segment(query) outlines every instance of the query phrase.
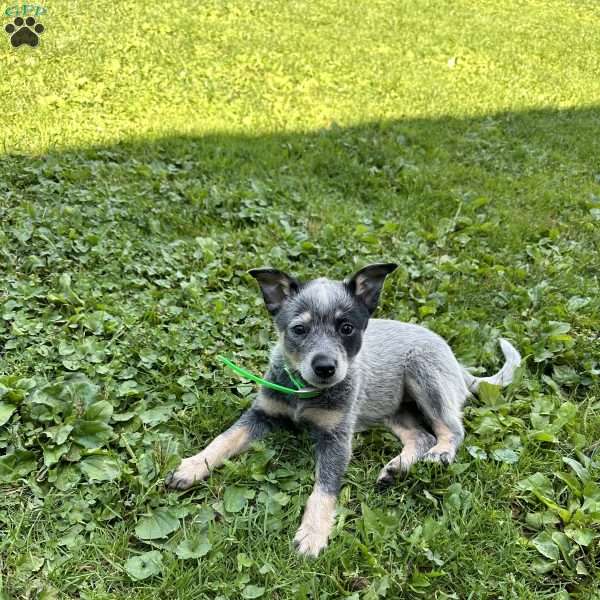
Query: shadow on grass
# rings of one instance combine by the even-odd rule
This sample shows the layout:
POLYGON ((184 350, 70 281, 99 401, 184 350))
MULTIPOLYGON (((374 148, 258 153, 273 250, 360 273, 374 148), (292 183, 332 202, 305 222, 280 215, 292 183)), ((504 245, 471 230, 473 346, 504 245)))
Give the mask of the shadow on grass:
MULTIPOLYGON (((134 140, 103 147, 82 148, 50 153, 40 157, 7 156, 0 159, 5 189, 24 192, 41 183, 36 174, 45 175, 47 184, 64 183, 67 190, 96 186, 101 193, 104 182, 93 178, 102 165, 110 167, 114 182, 121 172, 123 184, 132 184, 131 175, 136 174, 140 186, 150 179, 155 184, 172 183, 173 200, 177 194, 193 219, 195 208, 205 220, 220 202, 218 196, 227 196, 227 188, 249 191, 262 180, 278 182, 277 188, 289 191, 288 199, 307 190, 317 190, 350 203, 386 203, 412 211, 449 212, 448 201, 460 200, 460 194, 491 193, 490 198, 527 211, 529 203, 547 213, 551 209, 544 194, 598 184, 600 144, 600 107, 582 109, 524 111, 520 113, 504 113, 474 118, 411 119, 369 123, 342 128, 335 125, 316 132, 271 134, 254 137, 224 134, 211 134, 200 137, 176 136, 152 140, 134 140), (541 190, 531 189, 529 184, 541 185, 541 190)), ((574 198, 562 197, 562 208, 567 207, 574 198)), ((277 194, 266 194, 266 199, 276 202, 277 194)))
MULTIPOLYGON (((430 259, 439 267, 449 254, 458 260, 453 273, 465 273, 460 261, 471 263, 471 276, 464 279, 453 300, 458 311, 468 304, 472 320, 498 323, 498 297, 521 293, 546 281, 558 288, 573 284, 572 294, 579 293, 574 276, 590 283, 593 278, 592 248, 599 231, 590 220, 590 207, 600 193, 600 107, 559 110, 545 109, 468 118, 411 119, 370 123, 303 133, 284 133, 249 137, 224 134, 127 141, 110 146, 72 149, 37 157, 7 156, 0 159, 2 201, 0 208, 5 234, 4 258, 16 269, 49 278, 63 271, 89 271, 98 281, 107 275, 109 263, 118 287, 129 278, 145 276, 164 288, 174 284, 153 265, 139 266, 143 259, 156 255, 162 245, 180 240, 209 239, 198 252, 218 258, 219 268, 200 282, 206 292, 224 289, 250 266, 268 263, 294 269, 304 275, 327 271, 333 276, 345 276, 353 264, 383 257, 398 258, 405 267, 404 280, 427 280, 429 273, 421 266, 430 259), (550 239, 584 244, 567 265, 551 272, 543 260, 536 266, 527 245, 546 244, 550 239), (132 239, 145 241, 136 255, 125 249, 132 239), (527 273, 514 267, 518 256, 521 263, 533 263, 527 273), (119 247, 118 258, 109 245, 119 247)), ((421 319, 435 313, 438 289, 419 283, 411 294, 421 319)), ((200 259, 188 269, 202 267, 200 259)), ((560 313, 547 316, 561 321, 560 313)))

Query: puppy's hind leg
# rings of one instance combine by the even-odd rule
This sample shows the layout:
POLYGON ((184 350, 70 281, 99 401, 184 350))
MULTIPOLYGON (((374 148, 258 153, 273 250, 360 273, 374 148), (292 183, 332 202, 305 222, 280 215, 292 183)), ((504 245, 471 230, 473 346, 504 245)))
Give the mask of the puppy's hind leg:
POLYGON ((428 370, 421 368, 415 368, 406 379, 407 389, 430 426, 437 440, 436 444, 429 449, 423 456, 423 460, 448 464, 452 462, 464 437, 464 430, 462 422, 462 406, 469 393, 460 372, 451 368, 441 369, 429 368, 428 370))
POLYGON ((461 443, 464 438, 464 433, 462 425, 459 419, 455 419, 446 414, 445 418, 432 419, 432 427, 438 442, 432 447, 428 451, 422 458, 424 461, 435 462, 440 462, 446 465, 450 464, 454 459, 461 443))
POLYGON ((399 438, 403 445, 401 453, 386 464, 381 471, 377 479, 377 485, 384 487, 392 484, 397 475, 403 475, 407 473, 412 465, 423 457, 436 443, 436 439, 432 434, 425 430, 417 417, 406 408, 402 408, 399 413, 387 420, 386 424, 395 435, 399 438))

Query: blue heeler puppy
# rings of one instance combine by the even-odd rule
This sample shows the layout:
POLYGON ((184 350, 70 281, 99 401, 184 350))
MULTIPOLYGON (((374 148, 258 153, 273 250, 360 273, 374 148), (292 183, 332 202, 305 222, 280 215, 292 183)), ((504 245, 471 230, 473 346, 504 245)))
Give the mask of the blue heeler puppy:
POLYGON ((458 363, 449 346, 440 336, 420 326, 383 319, 369 319, 376 308, 385 277, 396 268, 396 264, 372 264, 342 282, 321 278, 304 283, 278 270, 267 268, 250 270, 259 283, 267 308, 273 317, 280 338, 273 350, 266 379, 293 388, 289 373, 296 379, 300 376, 308 385, 321 391, 316 397, 303 398, 262 387, 253 404, 234 425, 215 439, 200 453, 184 460, 166 482, 171 488, 184 489, 205 478, 226 459, 247 449, 252 442, 262 437, 284 420, 305 423, 313 430, 316 441, 316 480, 295 539, 300 554, 315 556, 325 547, 334 521, 336 500, 350 458, 353 433, 374 426, 388 427, 403 444, 401 453, 384 466, 378 478, 379 484, 391 484, 397 474, 405 474, 417 460, 451 463, 463 439, 462 408, 470 393, 475 393, 482 381, 505 386, 510 383, 521 356, 507 340, 499 340, 507 362, 495 376, 479 378, 472 375, 458 363))

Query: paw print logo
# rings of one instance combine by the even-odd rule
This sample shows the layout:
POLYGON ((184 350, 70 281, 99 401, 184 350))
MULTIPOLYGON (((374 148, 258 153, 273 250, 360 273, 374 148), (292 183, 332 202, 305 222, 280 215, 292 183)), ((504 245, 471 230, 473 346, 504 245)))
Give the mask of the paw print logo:
POLYGON ((13 22, 6 25, 5 30, 10 36, 10 40, 13 47, 18 47, 25 44, 35 48, 39 43, 39 36, 45 29, 41 23, 37 23, 33 17, 28 17, 24 20, 22 17, 16 17, 13 22))

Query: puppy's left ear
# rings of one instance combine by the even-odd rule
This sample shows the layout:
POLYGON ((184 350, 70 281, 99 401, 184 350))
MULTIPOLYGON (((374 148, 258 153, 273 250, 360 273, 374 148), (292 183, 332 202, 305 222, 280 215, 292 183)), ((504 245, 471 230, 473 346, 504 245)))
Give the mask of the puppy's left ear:
POLYGON ((258 281, 267 309, 274 316, 278 313, 283 303, 291 296, 298 292, 300 284, 296 279, 279 270, 268 268, 249 269, 248 273, 258 281))
POLYGON ((371 315, 375 310, 379 300, 381 290, 386 276, 395 270, 398 265, 394 263, 375 263, 367 266, 361 269, 350 278, 344 281, 350 292, 358 299, 363 302, 371 315))

